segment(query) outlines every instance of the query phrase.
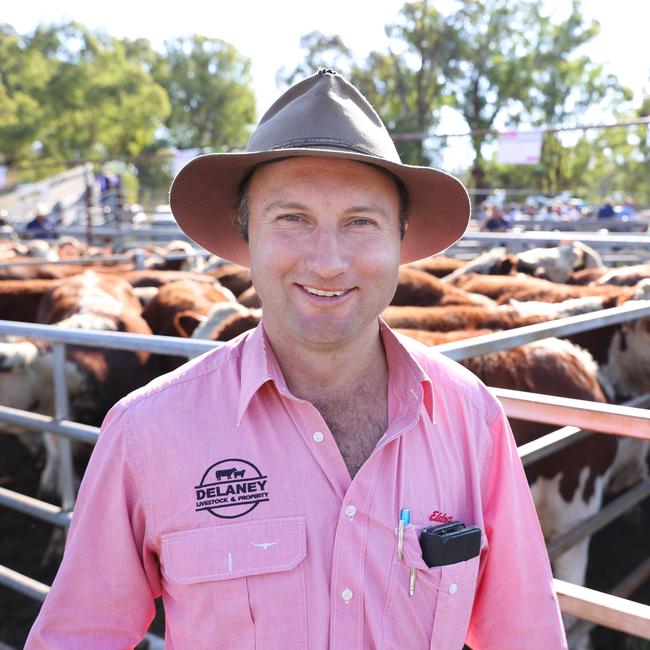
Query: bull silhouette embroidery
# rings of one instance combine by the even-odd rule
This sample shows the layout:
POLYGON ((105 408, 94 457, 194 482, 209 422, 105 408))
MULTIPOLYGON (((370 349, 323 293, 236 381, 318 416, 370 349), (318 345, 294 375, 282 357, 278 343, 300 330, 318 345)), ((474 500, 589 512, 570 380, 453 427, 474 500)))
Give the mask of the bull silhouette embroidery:
POLYGON ((220 482, 222 478, 232 479, 233 478, 243 478, 245 473, 245 469, 237 470, 233 467, 226 469, 216 470, 215 475, 216 480, 220 482))

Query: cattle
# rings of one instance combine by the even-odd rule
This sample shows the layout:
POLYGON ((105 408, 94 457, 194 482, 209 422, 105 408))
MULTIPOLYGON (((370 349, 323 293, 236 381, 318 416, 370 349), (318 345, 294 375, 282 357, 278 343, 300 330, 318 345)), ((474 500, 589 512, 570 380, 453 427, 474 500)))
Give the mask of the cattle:
POLYGON ((250 270, 239 265, 238 264, 221 264, 215 267, 207 267, 203 272, 211 277, 219 281, 222 285, 231 290, 233 294, 237 297, 252 286, 252 280, 250 270))
POLYGON ((566 282, 567 284, 584 285, 588 285, 595 282, 609 271, 605 268, 588 268, 572 272, 566 282))
POLYGON ((490 305, 494 302, 482 295, 468 293, 451 285, 445 283, 441 280, 421 270, 400 266, 398 284, 390 305, 401 306, 466 305, 490 305))
MULTIPOLYGON (((36 318, 37 322, 68 328, 150 334, 151 330, 140 314, 140 305, 129 284, 120 278, 88 271, 59 285, 43 296, 36 318)), ((147 369, 148 353, 69 345, 66 348, 66 375, 72 419, 88 424, 99 425, 108 409, 118 400, 150 379, 151 375, 147 369)), ((19 340, 13 338, 0 344, 0 404, 52 415, 54 411, 52 381, 53 359, 52 346, 46 342, 19 340)), ((56 484, 58 437, 45 434, 47 461, 41 480, 41 489, 46 493, 52 493, 56 484)))
POLYGON ((201 272, 205 265, 202 255, 196 255, 196 250, 190 243, 184 240, 174 240, 169 242, 165 246, 151 247, 144 248, 144 252, 150 253, 146 259, 146 266, 150 269, 179 271, 190 272, 201 272), (167 259, 167 255, 177 255, 175 254, 186 255, 177 259, 167 259))
POLYGON ((198 339, 227 341, 254 327, 261 321, 261 310, 255 309, 249 309, 237 303, 232 304, 222 303, 214 306, 207 318, 193 331, 192 338, 198 339))
POLYGON ((382 313, 382 317, 388 325, 394 328, 403 328, 445 332, 468 329, 485 329, 500 330, 529 325, 549 320, 545 315, 531 316, 520 316, 514 308, 507 306, 502 306, 489 309, 479 306, 464 306, 452 305, 444 307, 410 307, 390 306, 382 313))
MULTIPOLYGON (((235 298, 231 292, 223 287, 218 288, 211 284, 182 280, 163 285, 158 289, 156 294, 143 311, 142 314, 154 334, 170 336, 190 337, 198 325, 208 316, 215 304, 226 303, 235 304, 235 298)), ((187 358, 168 355, 151 355, 150 368, 157 374, 170 371, 185 362, 187 358)))
POLYGON ((603 268, 602 259, 598 253, 581 242, 563 242, 558 247, 544 248, 535 248, 515 254, 508 253, 504 247, 498 247, 484 253, 448 275, 445 279, 454 282, 458 277, 467 273, 495 274, 500 275, 511 275, 522 272, 535 277, 544 278, 556 282, 566 282, 573 272, 587 268, 603 268))
POLYGON ((130 283, 134 288, 153 287, 159 288, 165 284, 183 280, 211 284, 215 283, 214 278, 200 273, 168 270, 158 270, 147 269, 143 270, 132 270, 121 274, 121 277, 130 283))
POLYGON ((605 285, 632 286, 644 279, 650 278, 650 264, 639 264, 637 265, 627 266, 608 270, 608 271, 595 281, 595 285, 605 285))
POLYGON ((0 280, 0 319, 25 322, 35 322, 42 297, 60 284, 60 280, 37 280, 0 280))
POLYGON ((256 308, 258 309, 262 307, 262 305, 258 295, 255 289, 252 285, 237 297, 237 301, 242 305, 251 309, 256 308))
POLYGON ((427 272, 429 274, 439 278, 445 277, 454 271, 464 266, 465 262, 460 260, 442 255, 437 255, 432 257, 421 260, 408 264, 408 267, 427 272))

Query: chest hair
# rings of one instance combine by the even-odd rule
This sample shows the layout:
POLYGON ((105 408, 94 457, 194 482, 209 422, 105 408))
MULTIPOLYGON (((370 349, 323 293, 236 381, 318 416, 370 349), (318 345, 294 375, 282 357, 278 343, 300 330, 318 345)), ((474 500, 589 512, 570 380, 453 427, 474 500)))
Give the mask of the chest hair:
POLYGON ((381 392, 373 388, 360 389, 356 394, 342 399, 317 400, 314 404, 327 424, 338 446, 351 477, 355 476, 357 472, 370 455, 387 428, 387 400, 385 390, 381 392))

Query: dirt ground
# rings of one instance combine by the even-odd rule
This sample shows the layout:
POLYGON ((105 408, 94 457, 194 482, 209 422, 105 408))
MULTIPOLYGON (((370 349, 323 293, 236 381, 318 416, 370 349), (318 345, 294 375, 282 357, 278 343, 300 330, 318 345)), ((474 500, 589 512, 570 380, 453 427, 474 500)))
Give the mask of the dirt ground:
MULTIPOLYGON (((647 557, 650 546, 650 498, 592 538, 587 586, 600 590, 607 591, 647 557)), ((43 564, 43 558, 54 527, 0 506, 0 563, 44 583, 51 584, 59 564, 55 559, 43 564)), ((35 495, 40 470, 43 464, 43 457, 34 459, 15 437, 0 434, 0 486, 30 495, 35 495)), ((22 648, 30 628, 40 608, 40 604, 0 585, 0 642, 15 648, 22 648)), ((650 650, 650 642, 620 634, 603 628, 598 628, 591 634, 595 650, 650 650)), ((650 605, 650 582, 633 594, 632 599, 650 605)), ((151 630, 162 637, 164 626, 162 612, 159 606, 159 614, 151 630)))

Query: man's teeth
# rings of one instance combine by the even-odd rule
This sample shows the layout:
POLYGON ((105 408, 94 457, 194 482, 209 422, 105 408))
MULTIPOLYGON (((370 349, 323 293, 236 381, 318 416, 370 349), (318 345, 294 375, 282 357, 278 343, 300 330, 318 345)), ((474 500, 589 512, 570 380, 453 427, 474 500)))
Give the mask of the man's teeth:
POLYGON ((340 296, 344 294, 346 290, 334 291, 326 291, 304 286, 304 289, 308 292, 314 295, 328 297, 340 296))

